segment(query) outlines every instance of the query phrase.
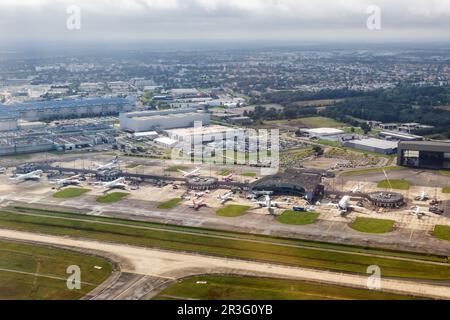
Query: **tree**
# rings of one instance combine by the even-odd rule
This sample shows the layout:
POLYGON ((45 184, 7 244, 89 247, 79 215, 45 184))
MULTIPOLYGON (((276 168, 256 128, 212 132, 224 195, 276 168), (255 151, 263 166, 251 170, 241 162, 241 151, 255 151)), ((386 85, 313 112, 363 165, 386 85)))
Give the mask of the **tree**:
POLYGON ((317 145, 314 145, 313 148, 313 150, 317 156, 323 155, 324 153, 324 151, 322 147, 317 145))

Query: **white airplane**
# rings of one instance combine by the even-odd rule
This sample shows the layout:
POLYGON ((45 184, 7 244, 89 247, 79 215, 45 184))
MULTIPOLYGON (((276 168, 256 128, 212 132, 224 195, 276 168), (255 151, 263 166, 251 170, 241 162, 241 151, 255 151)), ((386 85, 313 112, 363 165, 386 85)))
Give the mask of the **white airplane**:
POLYGON ((200 198, 204 196, 206 194, 203 192, 197 192, 199 193, 195 193, 195 197, 200 198))
POLYGON ((223 178, 224 181, 229 182, 233 181, 233 178, 234 174, 232 173, 224 177, 223 178))
POLYGON ((360 183, 359 183, 352 189, 351 193, 353 193, 353 194, 361 192, 361 188, 362 190, 360 183))
POLYGON ((201 207, 206 206, 208 206, 204 203, 204 199, 201 199, 198 201, 193 200, 193 204, 189 206, 191 208, 195 210, 199 210, 201 207))
POLYGON ((216 198, 222 203, 220 204, 224 204, 228 201, 229 201, 233 200, 233 196, 232 198, 233 192, 232 193, 231 191, 223 195, 220 195, 216 198))
POLYGON ((79 179, 80 176, 79 175, 75 175, 75 176, 54 181, 54 183, 60 186, 65 187, 63 186, 74 185, 78 185, 81 183, 79 179))
POLYGON ((188 172, 187 172, 179 169, 178 171, 183 174, 183 177, 198 176, 198 174, 200 170, 200 168, 197 168, 192 171, 188 172))
POLYGON ((273 208, 277 208, 282 205, 286 205, 288 203, 282 202, 278 202, 272 201, 269 195, 265 195, 264 200, 265 201, 257 201, 256 203, 261 207, 265 207, 269 210, 273 208))
POLYGON ((11 181, 20 182, 30 180, 39 180, 41 177, 43 173, 43 171, 41 170, 36 170, 26 174, 19 174, 14 177, 10 178, 11 181))
POLYGON ((416 206, 416 207, 411 208, 411 214, 416 216, 419 219, 424 216, 425 216, 425 214, 420 207, 416 206))
POLYGON ((430 199, 430 198, 426 192, 424 191, 426 190, 423 190, 420 196, 416 197, 415 200, 422 201, 426 201, 430 199))
POLYGON ((331 203, 328 205, 334 206, 338 209, 339 209, 342 214, 347 213, 348 211, 352 206, 349 205, 350 197, 351 196, 345 195, 337 204, 333 203, 331 203))
POLYGON ((117 168, 119 163, 119 159, 117 156, 113 161, 104 165, 100 165, 94 170, 99 171, 103 171, 117 168))
POLYGON ((113 181, 104 183, 103 186, 104 188, 109 189, 121 189, 125 190, 127 186, 125 183, 125 179, 124 176, 113 181))

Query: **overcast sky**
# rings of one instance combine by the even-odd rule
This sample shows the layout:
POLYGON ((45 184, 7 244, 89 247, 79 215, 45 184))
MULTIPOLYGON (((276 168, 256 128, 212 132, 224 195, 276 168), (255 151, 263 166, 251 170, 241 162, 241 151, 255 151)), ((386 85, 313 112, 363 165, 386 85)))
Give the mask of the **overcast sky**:
POLYGON ((84 40, 113 39, 121 41, 128 40, 174 39, 219 40, 269 40, 366 41, 427 40, 450 41, 450 0, 0 0, 0 40, 84 40), (365 10, 372 5, 378 5, 381 10, 381 31, 369 31, 366 26, 368 15, 365 10), (65 25, 69 15, 66 11, 69 5, 78 5, 81 10, 81 30, 69 31, 65 25))

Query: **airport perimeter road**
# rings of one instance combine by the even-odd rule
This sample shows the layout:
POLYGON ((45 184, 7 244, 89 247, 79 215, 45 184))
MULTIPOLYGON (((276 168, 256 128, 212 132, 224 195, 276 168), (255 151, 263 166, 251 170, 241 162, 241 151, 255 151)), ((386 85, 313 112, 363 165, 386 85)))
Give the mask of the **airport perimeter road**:
MULTIPOLYGON (((38 234, 0 229, 0 238, 24 241, 91 251, 94 250, 116 258, 121 266, 122 272, 160 279, 173 280, 193 275, 219 273, 237 274, 312 281, 363 288, 366 288, 368 278, 360 275, 355 275, 293 267, 233 259, 222 258, 188 253, 174 252, 151 249, 79 239, 38 234)), ((383 291, 403 294, 407 294, 440 299, 450 299, 450 287, 418 282, 389 279, 382 279, 381 286, 383 291)))

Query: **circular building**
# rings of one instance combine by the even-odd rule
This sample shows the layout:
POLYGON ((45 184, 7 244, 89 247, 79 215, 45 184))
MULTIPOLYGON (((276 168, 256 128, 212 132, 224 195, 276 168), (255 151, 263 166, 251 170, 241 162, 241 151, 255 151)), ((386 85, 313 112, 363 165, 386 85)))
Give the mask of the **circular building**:
POLYGON ((210 190, 217 189, 219 185, 219 183, 218 179, 210 177, 195 177, 193 178, 189 178, 186 180, 186 184, 188 188, 188 189, 195 190, 210 190))
POLYGON ((378 207, 385 208, 398 208, 404 205, 405 204, 405 200, 403 195, 399 193, 391 192, 374 192, 367 195, 370 202, 374 205, 378 207))

